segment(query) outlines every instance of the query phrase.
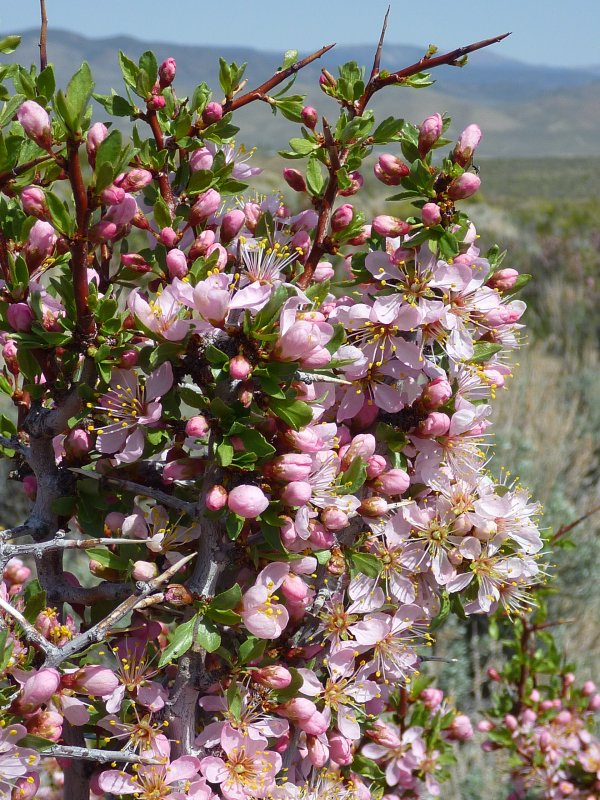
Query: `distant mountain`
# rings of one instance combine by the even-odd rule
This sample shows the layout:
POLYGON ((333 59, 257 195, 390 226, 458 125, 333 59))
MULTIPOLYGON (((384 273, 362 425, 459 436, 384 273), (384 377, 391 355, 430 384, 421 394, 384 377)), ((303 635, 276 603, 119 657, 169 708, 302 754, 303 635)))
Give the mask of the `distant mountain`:
MULTIPOLYGON (((516 157, 523 156, 600 155, 600 66, 579 69, 529 65, 488 50, 473 54, 467 68, 441 67, 431 72, 436 86, 417 92, 391 87, 375 97, 373 106, 379 114, 395 114, 418 122, 433 111, 445 111, 453 117, 452 133, 456 135, 464 125, 476 120, 485 131, 479 157, 493 156, 516 157)), ((218 97, 218 59, 220 55, 231 61, 248 62, 247 76, 250 86, 258 84, 271 75, 281 62, 281 54, 238 47, 189 46, 162 42, 145 42, 129 37, 90 39, 66 31, 50 30, 48 43, 49 58, 55 65, 59 83, 64 85, 83 59, 89 61, 99 92, 107 93, 112 87, 121 92, 122 82, 117 60, 119 48, 135 59, 146 49, 153 49, 159 58, 174 56, 178 64, 177 86, 180 94, 191 92, 196 84, 203 80, 213 87, 218 97)), ((338 65, 351 59, 371 67, 375 45, 338 46, 300 73, 294 91, 307 94, 311 103, 325 113, 334 114, 333 103, 318 90, 318 76, 323 65, 335 74, 338 65)), ((273 118, 263 103, 254 103, 239 112, 246 142, 258 143, 267 151, 284 147, 295 126, 279 117, 273 118)), ((413 46, 388 44, 383 49, 382 67, 391 71, 418 61, 425 50, 413 46)), ((38 34, 37 30, 23 32, 23 44, 10 58, 26 63, 38 62, 38 34)))

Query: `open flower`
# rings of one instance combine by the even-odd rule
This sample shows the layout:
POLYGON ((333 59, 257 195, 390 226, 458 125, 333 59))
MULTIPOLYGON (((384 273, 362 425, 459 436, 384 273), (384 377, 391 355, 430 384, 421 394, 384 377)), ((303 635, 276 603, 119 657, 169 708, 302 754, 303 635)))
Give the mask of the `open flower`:
POLYGON ((269 639, 276 638, 281 635, 289 620, 288 612, 284 606, 276 602, 278 598, 274 593, 281 585, 289 572, 289 564, 274 562, 263 569, 257 577, 256 582, 244 595, 242 599, 242 610, 241 615, 245 626, 251 633, 260 638, 269 639))
POLYGON ((200 761, 194 756, 182 756, 169 764, 161 765, 141 765, 134 775, 119 770, 109 770, 101 774, 98 780, 99 787, 105 792, 116 795, 125 794, 134 794, 140 800, 162 800, 167 797, 171 800, 187 800, 187 789, 190 781, 198 776, 200 761), (172 784, 183 784, 184 791, 179 791, 172 784))
POLYGON ((23 725, 17 724, 8 726, 0 731, 0 797, 8 798, 13 796, 11 792, 18 779, 30 775, 39 762, 40 757, 34 750, 17 746, 17 742, 28 733, 23 725))

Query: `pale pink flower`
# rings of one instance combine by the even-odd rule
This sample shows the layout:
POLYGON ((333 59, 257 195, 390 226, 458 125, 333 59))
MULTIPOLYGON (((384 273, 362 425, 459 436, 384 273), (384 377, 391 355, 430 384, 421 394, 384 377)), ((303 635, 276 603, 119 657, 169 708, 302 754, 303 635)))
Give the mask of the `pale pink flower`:
POLYGON ((393 616, 383 613, 371 614, 360 622, 350 626, 350 631, 363 651, 373 650, 373 659, 364 669, 364 674, 375 673, 393 681, 403 681, 416 671, 418 662, 416 653, 413 646, 424 638, 424 629, 418 622, 424 619, 423 609, 415 605, 402 605, 393 616))
POLYGON ((12 790, 18 779, 28 775, 34 771, 41 757, 34 750, 18 746, 18 741, 28 734, 27 730, 23 725, 13 724, 0 729, 0 796, 8 798, 12 796, 12 790))
POLYGON ((128 307, 147 329, 160 335, 168 341, 182 341, 194 325, 191 320, 181 318, 184 310, 180 301, 175 295, 173 289, 168 286, 154 299, 149 302, 144 299, 137 288, 130 293, 127 302, 128 307))
POLYGON ((289 564, 274 562, 265 567, 258 575, 255 584, 243 595, 241 615, 245 626, 251 633, 260 638, 269 639, 276 638, 281 635, 289 620, 288 612, 284 606, 276 602, 279 598, 274 593, 281 585, 289 572, 289 564))
POLYGON ((169 764, 161 765, 141 765, 134 775, 118 770, 111 770, 101 773, 98 779, 98 785, 105 792, 116 795, 125 794, 134 794, 141 800, 154 800, 167 797, 171 800, 187 800, 187 792, 186 787, 191 780, 198 777, 200 762, 195 756, 182 756, 169 764), (177 785, 183 785, 184 791, 178 791, 177 785))
POLYGON ((267 739, 252 739, 242 736, 239 732, 226 728, 222 733, 220 742, 225 758, 209 756, 200 761, 201 772, 210 783, 217 783, 221 785, 221 793, 226 800, 246 800, 266 797, 275 784, 275 777, 282 765, 281 755, 266 750, 267 739))

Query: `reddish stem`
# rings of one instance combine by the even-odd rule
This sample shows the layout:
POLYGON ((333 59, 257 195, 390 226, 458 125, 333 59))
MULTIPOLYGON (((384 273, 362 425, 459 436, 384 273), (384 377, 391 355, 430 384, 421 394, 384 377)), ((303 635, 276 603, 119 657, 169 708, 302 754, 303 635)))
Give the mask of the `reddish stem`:
MULTIPOLYGON (((164 137, 157 114, 155 110, 149 109, 144 118, 151 128, 158 150, 165 150, 165 144, 164 137)), ((175 202, 167 173, 162 170, 157 176, 160 192, 162 197, 172 214, 175 212, 175 202)))
POLYGON ((77 326, 80 332, 87 337, 95 333, 95 323, 88 304, 89 288, 87 277, 87 266, 88 248, 87 233, 89 221, 89 210, 87 193, 83 179, 79 154, 79 143, 71 139, 67 142, 68 158, 68 173, 75 203, 77 228, 71 244, 71 249, 74 291, 77 319, 77 326))
POLYGON ((47 17, 45 0, 40 0, 41 23, 39 47, 40 51, 40 71, 44 70, 47 65, 47 28, 48 22, 47 17))

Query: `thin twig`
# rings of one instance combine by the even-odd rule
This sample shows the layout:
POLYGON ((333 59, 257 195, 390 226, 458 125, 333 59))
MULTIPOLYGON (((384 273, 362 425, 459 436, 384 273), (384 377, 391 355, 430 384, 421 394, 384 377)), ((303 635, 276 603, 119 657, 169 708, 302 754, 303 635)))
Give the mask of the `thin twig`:
POLYGON ((380 64, 384 40, 387 28, 389 14, 391 6, 388 6, 385 16, 379 41, 375 55, 372 69, 369 81, 373 81, 379 74, 380 70, 380 64))
POLYGON ((47 26, 48 22, 47 17, 45 0, 40 0, 41 20, 40 39, 39 43, 40 55, 40 71, 44 70, 47 65, 47 26))
POLYGON ((324 47, 295 63, 283 70, 276 72, 273 76, 256 88, 245 94, 226 101, 223 107, 225 113, 235 110, 247 104, 259 99, 266 94, 273 88, 284 81, 289 77, 322 56, 334 47, 334 43, 324 47))
POLYGON ((123 545, 134 544, 139 545, 147 543, 144 539, 114 538, 94 538, 90 539, 79 540, 69 539, 58 539, 34 544, 16 545, 9 545, 4 547, 3 552, 7 554, 11 557, 19 557, 31 555, 40 556, 46 552, 56 550, 65 550, 76 549, 85 550, 100 546, 123 545))
POLYGON ((600 511, 600 506, 596 506, 571 523, 562 526, 555 532, 550 540, 550 545, 554 544, 566 534, 588 518, 600 511))
POLYGON ((0 596, 0 608, 15 620, 23 630, 25 635, 28 640, 35 644, 49 657, 55 656, 59 652, 57 648, 52 645, 18 610, 0 596))
POLYGON ((114 762, 125 763, 156 764, 161 764, 165 762, 129 751, 117 751, 65 745, 50 745, 38 754, 42 757, 71 758, 90 760, 100 763, 110 763, 114 762))

